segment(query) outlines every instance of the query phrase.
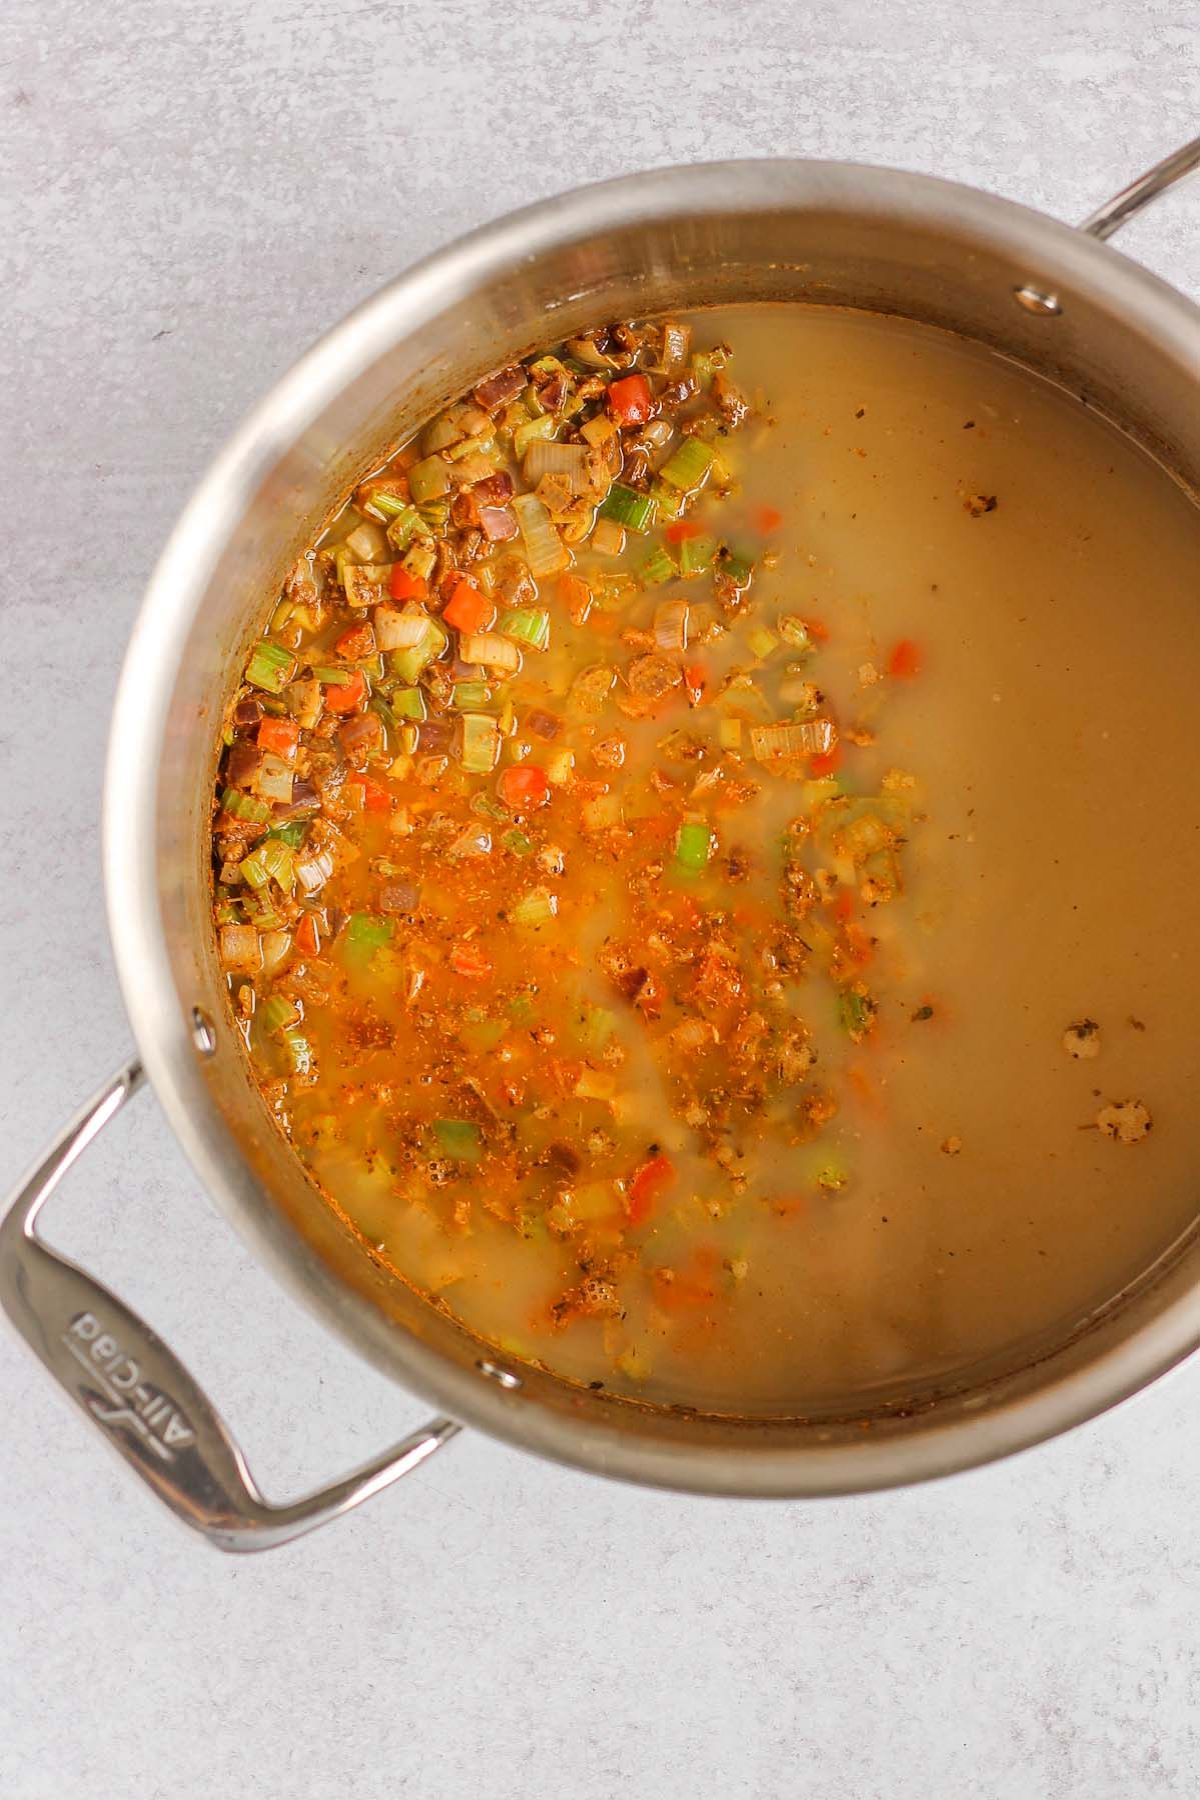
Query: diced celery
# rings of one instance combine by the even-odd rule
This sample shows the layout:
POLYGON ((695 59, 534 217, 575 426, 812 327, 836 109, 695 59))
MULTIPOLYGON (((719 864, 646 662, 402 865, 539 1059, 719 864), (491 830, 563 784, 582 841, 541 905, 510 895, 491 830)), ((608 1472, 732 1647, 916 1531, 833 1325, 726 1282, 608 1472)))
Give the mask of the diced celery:
POLYGON ((638 533, 644 533, 655 522, 657 507, 652 495, 640 493, 620 483, 614 483, 599 510, 599 516, 638 533))
POLYGON ((775 634, 767 628, 759 626, 748 632, 747 642, 750 649, 758 660, 767 660, 778 646, 779 640, 775 634))
POLYGON ((462 735, 461 758, 463 768, 471 773, 487 773, 494 769, 499 752, 499 735, 497 721, 491 715, 476 713, 465 713, 462 720, 462 735))
POLYGON ((719 741, 722 749, 731 750, 736 750, 740 747, 742 739, 742 722, 739 718, 731 717, 723 717, 719 719, 718 731, 719 741))
POLYGON ((292 652, 264 638, 256 643, 247 664, 245 677, 252 685, 269 692, 278 693, 289 683, 295 670, 295 658, 292 652))
POLYGON ((497 629, 500 633, 534 649, 543 650, 548 647, 550 632, 550 619, 548 611, 530 607, 520 607, 507 612, 501 617, 497 629))
POLYGON ((397 689, 390 697, 388 704, 397 718, 420 721, 427 717, 427 705, 423 690, 415 686, 397 689))
POLYGON ((265 823, 271 818, 271 808, 265 802, 231 787, 227 787, 223 792, 221 799, 221 808, 231 816, 252 823, 265 823))
MULTIPOLYGON (((427 620, 424 634, 417 644, 408 648, 390 651, 387 656, 388 666, 409 686, 415 685, 424 669, 442 654, 448 641, 448 634, 438 621, 431 617, 427 620)), ((392 699, 392 706, 396 707, 397 696, 392 699)))
POLYGON ((531 853, 535 847, 532 840, 522 832, 516 829, 512 829, 505 834, 501 840, 503 845, 514 854, 522 857, 531 853))
POLYGON ((528 991, 522 991, 515 995, 508 1005, 507 1009, 512 1020, 519 1025, 527 1025, 535 1016, 535 1008, 532 996, 528 991))
POLYGON ((641 566, 640 574, 643 581, 649 585, 660 585, 675 578, 679 570, 669 551, 663 546, 657 546, 641 566))
POLYGON ((421 514, 414 505, 406 503, 395 515, 387 529, 388 540, 396 550, 402 552, 407 549, 414 537, 426 530, 421 514))
POLYGON ((855 989, 843 989, 838 997, 838 1017, 843 1029, 857 1042, 870 1030, 877 1008, 870 996, 855 989))
POLYGON ((360 967, 365 966, 378 949, 390 942, 393 932, 393 921, 365 912, 358 912, 350 915, 346 925, 343 940, 344 954, 348 962, 360 967))
POLYGON ((308 820, 296 819, 286 821, 271 828, 268 834, 269 838, 281 840, 293 850, 299 848, 308 830, 308 820))
POLYGON ((748 585, 752 577, 754 568, 753 560, 748 554, 725 546, 721 553, 719 564, 720 571, 740 588, 748 585))
POLYGON ((657 515, 660 522, 671 522, 678 518, 683 508, 684 494, 682 490, 657 478, 651 485, 650 492, 656 503, 657 515))
POLYGON ((582 1045, 591 1050, 600 1051, 605 1047, 616 1025, 615 1015, 609 1009, 586 1002, 580 1015, 579 1034, 582 1045))
POLYGON ((441 1151, 445 1156, 462 1161, 475 1162, 481 1158, 483 1148, 480 1128, 474 1121, 459 1119, 439 1119, 434 1122, 434 1133, 441 1151))
POLYGON ((492 698, 492 690, 485 683, 478 681, 468 681, 455 684, 452 697, 455 709, 477 711, 487 706, 492 698))
POLYGON ((513 451, 517 460, 522 460, 531 442, 543 439, 552 439, 555 435, 557 427, 554 417, 548 413, 517 426, 513 436, 513 451))
POLYGON ((297 1023, 301 1016, 300 1011, 290 999, 279 993, 271 995, 263 1004, 258 1016, 261 1029, 268 1035, 287 1028, 297 1023))
POLYGON ((440 497, 448 493, 451 483, 449 465, 440 455, 433 455, 415 463, 409 470, 409 482, 412 501, 420 508, 424 503, 440 497))
POLYGON ((706 479, 715 456, 713 447, 694 435, 682 439, 660 471, 660 479, 674 487, 686 491, 698 487, 706 479))
POLYGON ((716 540, 710 535, 702 534, 697 536, 686 538, 681 542, 679 550, 679 569, 681 576, 686 577, 698 574, 710 567, 716 554, 717 548, 716 540))
POLYGON ((536 889, 518 900, 508 911, 508 918, 514 924, 530 927, 538 927, 550 923, 556 914, 558 906, 557 897, 547 889, 536 889))
POLYGON ((712 832, 709 826, 702 821, 686 820, 680 825, 675 852, 675 865, 683 872, 691 874, 698 873, 706 867, 711 853, 712 832))
POLYGON ((401 495, 382 489, 374 489, 362 510, 373 514, 385 523, 405 512, 409 502, 401 495))

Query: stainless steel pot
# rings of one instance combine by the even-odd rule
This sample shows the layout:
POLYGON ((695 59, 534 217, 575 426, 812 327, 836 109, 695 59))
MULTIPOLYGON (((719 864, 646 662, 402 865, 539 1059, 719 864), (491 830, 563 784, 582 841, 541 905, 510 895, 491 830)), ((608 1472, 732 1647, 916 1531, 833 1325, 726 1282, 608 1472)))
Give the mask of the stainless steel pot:
POLYGON ((1200 1346, 1200 1233, 1190 1234, 1131 1290, 1019 1368, 962 1377, 865 1414, 750 1421, 683 1413, 591 1393, 531 1367, 508 1368, 465 1330, 380 1272, 314 1193, 253 1088, 228 1016, 210 934, 207 831, 221 707, 282 573, 380 450, 490 368, 606 317, 753 299, 799 299, 892 312, 952 328, 1051 376, 1140 438, 1182 481, 1200 490, 1200 309, 1103 242, 1130 214, 1200 162, 1197 139, 1076 230, 1000 198, 929 178, 851 165, 771 161, 688 167, 636 176, 570 193, 482 229, 402 276, 318 342, 248 419, 202 481, 155 571, 129 648, 113 721, 104 822, 106 884, 113 946, 139 1053, 74 1121, 16 1195, 0 1230, 0 1302, 64 1390, 179 1517, 228 1551, 273 1546, 343 1512, 419 1464, 466 1423, 562 1462, 637 1482, 729 1495, 812 1496, 886 1487, 959 1470, 1039 1441, 1126 1397, 1200 1346), (38 1238, 35 1218, 53 1186, 141 1083, 142 1071, 215 1199, 288 1287, 379 1367, 443 1411, 427 1427, 328 1489, 286 1507, 265 1503, 217 1412, 169 1349, 124 1304, 38 1238))

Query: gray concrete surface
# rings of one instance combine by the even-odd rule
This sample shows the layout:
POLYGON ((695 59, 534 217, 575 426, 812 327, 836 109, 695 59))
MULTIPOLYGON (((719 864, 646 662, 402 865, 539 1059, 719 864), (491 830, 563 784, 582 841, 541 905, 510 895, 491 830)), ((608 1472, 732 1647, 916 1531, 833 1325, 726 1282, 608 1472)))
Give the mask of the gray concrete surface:
MULTIPOLYGON (((8 1800, 343 1800, 353 1796, 711 1800, 1130 1800, 1198 1791, 1200 1369, 1190 1368, 1136 1404, 1017 1462, 918 1492, 806 1508, 705 1502, 606 1486, 471 1439, 337 1529, 259 1561, 221 1562, 156 1512, 57 1398, 31 1359, 0 1333, 0 1793, 8 1800)), ((0 1080, 3 1169, 13 1175, 128 1047, 99 901, 97 810, 108 710, 123 643, 153 558, 196 476, 245 407, 323 327, 407 261, 493 214, 575 182, 668 161, 780 152, 868 159, 961 177, 1073 218, 1198 127, 1200 26, 1195 7, 1150 0, 786 4, 596 0, 592 6, 243 0, 243 5, 8 0, 0 52, 3 441, 3 668, 9 696, 0 725, 0 1080)), ((188 1358, 237 1426, 269 1492, 296 1491, 394 1436, 421 1410, 362 1367, 284 1299, 216 1216, 147 1097, 114 1129, 53 1208, 52 1235, 126 1293, 188 1358)), ((1200 284, 1200 194, 1194 189, 1130 232, 1126 247, 1182 286, 1200 284)))

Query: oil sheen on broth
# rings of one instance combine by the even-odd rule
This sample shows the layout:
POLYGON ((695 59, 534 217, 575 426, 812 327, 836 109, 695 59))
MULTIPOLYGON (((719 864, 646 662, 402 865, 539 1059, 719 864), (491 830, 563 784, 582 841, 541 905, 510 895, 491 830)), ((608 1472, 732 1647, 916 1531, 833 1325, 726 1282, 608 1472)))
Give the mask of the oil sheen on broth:
MULTIPOLYGON (((581 542, 572 565, 603 602, 573 624, 571 587, 540 579, 550 647, 523 640, 521 672, 474 666, 468 701, 501 720, 496 773, 464 777, 440 732, 401 713, 343 769, 334 824, 359 850, 308 903, 320 909, 307 964, 275 933, 276 981, 234 947, 226 962, 256 1069, 304 1164, 381 1260, 506 1352, 643 1399, 764 1413, 857 1401, 1005 1359, 1078 1321, 1144 1270, 1194 1217, 1187 1087, 1196 992, 1180 912, 1200 883, 1193 687, 1200 660, 1200 516, 1160 469, 1087 410, 1011 365, 934 330, 824 308, 726 309, 692 317, 692 349, 723 343, 751 416, 715 442, 731 491, 696 495, 682 527, 610 533, 603 557, 581 542), (750 587, 715 606, 712 575, 604 589, 662 544, 677 568, 699 528, 755 564, 750 587), (662 607, 681 598, 693 609, 682 680, 647 707, 619 707, 632 662, 661 648, 662 607), (755 720, 834 719, 838 748, 800 766, 755 758, 755 720), (869 834, 886 824, 897 891, 881 892, 818 815, 841 792, 869 834), (263 999, 280 989, 313 1057, 306 1079, 290 1080, 263 999), (621 670, 590 711, 574 705, 580 669, 621 670), (552 775, 527 792, 504 775, 530 768, 552 775), (781 939, 790 857, 797 904, 781 939)), ((308 678, 359 609, 312 633, 275 631, 308 678)), ((218 920, 244 920, 226 844, 218 920)), ((351 509, 321 541, 329 553, 363 524, 351 509)), ((234 716, 253 743, 256 688, 234 716)))

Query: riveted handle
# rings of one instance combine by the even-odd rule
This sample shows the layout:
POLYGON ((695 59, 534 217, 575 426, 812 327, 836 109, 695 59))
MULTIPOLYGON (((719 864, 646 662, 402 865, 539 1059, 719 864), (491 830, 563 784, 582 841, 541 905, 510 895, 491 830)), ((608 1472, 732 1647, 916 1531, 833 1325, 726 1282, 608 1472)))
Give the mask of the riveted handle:
POLYGON ((123 1458, 176 1516, 223 1551, 244 1552, 275 1547, 343 1514, 417 1467, 460 1430, 455 1422, 440 1416, 342 1479, 296 1502, 274 1506, 263 1499, 228 1428, 195 1380, 169 1348, 128 1306, 81 1268, 48 1247, 36 1234, 35 1222, 42 1205, 75 1161, 143 1083, 141 1064, 131 1061, 86 1105, 19 1188, 0 1224, 0 1305, 52 1375, 123 1458))

